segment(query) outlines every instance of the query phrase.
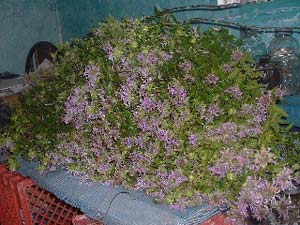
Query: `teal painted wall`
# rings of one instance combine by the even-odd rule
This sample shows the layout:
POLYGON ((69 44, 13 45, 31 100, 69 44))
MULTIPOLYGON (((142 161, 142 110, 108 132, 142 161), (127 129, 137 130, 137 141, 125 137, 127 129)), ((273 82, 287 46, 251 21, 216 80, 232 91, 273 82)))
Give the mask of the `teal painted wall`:
POLYGON ((42 40, 47 40, 58 44, 58 29, 55 8, 52 0, 0 0, 0 72, 8 71, 16 73, 23 74, 25 65, 26 56, 29 50, 33 45, 35 43, 42 40))
MULTIPOLYGON (((83 36, 89 32, 92 27, 109 15, 117 18, 130 17, 139 17, 153 14, 155 5, 159 5, 162 8, 170 8, 178 6, 201 4, 216 4, 217 0, 129 0, 0 0, 0 72, 9 71, 22 74, 24 71, 24 67, 26 55, 32 45, 38 41, 45 40, 58 44, 60 36, 65 41, 69 41, 74 38, 83 36)), ((251 25, 264 26, 300 26, 300 0, 273 0, 272 2, 253 4, 249 4, 236 9, 214 12, 197 11, 177 13, 176 15, 178 19, 183 20, 194 17, 215 18, 251 25)), ((270 40, 272 35, 263 35, 267 43, 270 40)), ((296 33, 295 37, 300 41, 300 36, 296 33)), ((238 31, 233 33, 238 36, 238 31)))
MULTIPOLYGON (((75 37, 82 36, 89 32, 90 29, 95 26, 98 22, 103 20, 106 16, 110 15, 118 19, 132 17, 140 17, 154 14, 154 8, 157 4, 162 8, 170 8, 178 6, 192 5, 199 4, 216 4, 218 0, 147 0, 74 0, 64 0, 58 2, 58 7, 61 12, 61 21, 63 29, 63 35, 65 40, 69 40, 75 37)), ((211 13, 201 11, 208 17, 211 13)))
MULTIPOLYGON (((89 30, 108 15, 118 18, 129 17, 139 17, 153 14, 155 5, 158 5, 162 8, 170 8, 180 6, 200 4, 216 4, 217 0, 164 0, 108 0, 65 0, 59 2, 59 8, 61 11, 61 20, 63 29, 63 33, 65 40, 70 40, 71 38, 85 35, 89 30)), ((182 20, 193 17, 216 18, 223 19, 229 21, 237 22, 250 25, 265 26, 300 26, 300 0, 274 0, 270 2, 255 4, 250 4, 234 9, 214 12, 196 11, 182 12, 176 14, 177 18, 182 20)))

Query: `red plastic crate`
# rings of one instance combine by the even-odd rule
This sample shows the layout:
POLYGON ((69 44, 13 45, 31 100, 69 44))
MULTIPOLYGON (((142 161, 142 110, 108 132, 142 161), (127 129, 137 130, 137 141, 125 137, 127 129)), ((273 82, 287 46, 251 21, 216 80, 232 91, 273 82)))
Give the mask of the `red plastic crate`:
POLYGON ((200 225, 227 225, 227 223, 225 223, 225 216, 223 214, 219 214, 211 218, 205 222, 200 225))
POLYGON ((24 219, 22 210, 20 207, 20 202, 18 197, 17 188, 18 183, 23 182, 24 178, 17 173, 10 172, 3 164, 0 164, 0 203, 1 201, 0 208, 0 224, 3 225, 19 225, 24 224, 24 219))
POLYGON ((73 225, 105 225, 101 223, 89 218, 84 215, 77 215, 79 216, 75 216, 72 221, 73 223, 73 225))
POLYGON ((37 185, 29 178, 22 177, 19 173, 11 172, 8 170, 4 164, 0 164, 0 224, 5 225, 72 225, 72 221, 73 217, 83 213, 78 209, 73 207, 57 198, 51 193, 41 188, 37 185))
POLYGON ((47 224, 56 225, 72 225, 72 221, 73 217, 77 215, 82 214, 78 208, 75 208, 57 198, 55 195, 36 185, 31 179, 27 179, 18 185, 18 191, 22 208, 24 213, 24 217, 27 225, 49 225, 47 224))

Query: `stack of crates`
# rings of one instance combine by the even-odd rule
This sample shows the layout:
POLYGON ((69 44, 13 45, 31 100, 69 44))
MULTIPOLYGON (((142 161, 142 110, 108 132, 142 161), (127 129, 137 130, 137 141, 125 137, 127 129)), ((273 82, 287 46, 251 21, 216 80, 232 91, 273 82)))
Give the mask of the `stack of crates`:
POLYGON ((17 188, 18 184, 22 183, 25 179, 17 173, 9 172, 6 167, 0 164, 0 203, 1 201, 0 208, 0 224, 3 225, 19 225, 24 224, 24 217, 22 209, 20 207, 20 201, 19 201, 17 188))
POLYGON ((9 171, 4 164, 0 164, 0 225, 44 225, 48 224, 55 225, 72 225, 72 219, 76 216, 82 214, 80 210, 71 206, 55 197, 53 194, 41 188, 37 185, 29 178, 24 178, 18 173, 9 171))

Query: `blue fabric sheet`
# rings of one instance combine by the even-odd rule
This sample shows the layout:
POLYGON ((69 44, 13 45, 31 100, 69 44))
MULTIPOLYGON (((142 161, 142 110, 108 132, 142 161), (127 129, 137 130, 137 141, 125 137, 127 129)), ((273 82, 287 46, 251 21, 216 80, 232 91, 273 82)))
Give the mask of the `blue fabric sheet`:
POLYGON ((84 183, 77 177, 71 175, 65 170, 61 169, 51 172, 41 174, 37 171, 38 163, 29 163, 20 158, 20 167, 19 171, 22 175, 31 177, 38 185, 55 194, 57 197, 73 206, 80 208, 86 215, 94 219, 103 221, 107 225, 197 225, 222 212, 219 208, 209 209, 207 203, 197 207, 192 207, 183 212, 179 212, 171 209, 165 204, 155 204, 152 199, 146 196, 140 191, 128 191, 121 187, 109 187, 99 183, 84 183))

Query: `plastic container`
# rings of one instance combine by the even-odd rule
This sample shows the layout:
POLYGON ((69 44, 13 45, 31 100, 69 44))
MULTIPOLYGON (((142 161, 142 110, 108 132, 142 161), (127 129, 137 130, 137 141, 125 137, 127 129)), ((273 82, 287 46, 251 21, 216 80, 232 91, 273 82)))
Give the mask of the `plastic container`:
POLYGON ((275 29, 275 37, 271 41, 269 45, 268 50, 270 57, 270 61, 273 71, 274 78, 275 80, 277 75, 279 78, 279 87, 284 91, 285 95, 294 95, 300 92, 300 77, 299 72, 300 74, 299 48, 299 44, 297 40, 293 36, 292 30, 287 28, 275 29))
POLYGON ((251 53, 254 59, 256 64, 259 64, 262 59, 266 58, 267 54, 267 48, 260 35, 255 30, 241 29, 240 33, 241 39, 243 43, 243 49, 251 53))

